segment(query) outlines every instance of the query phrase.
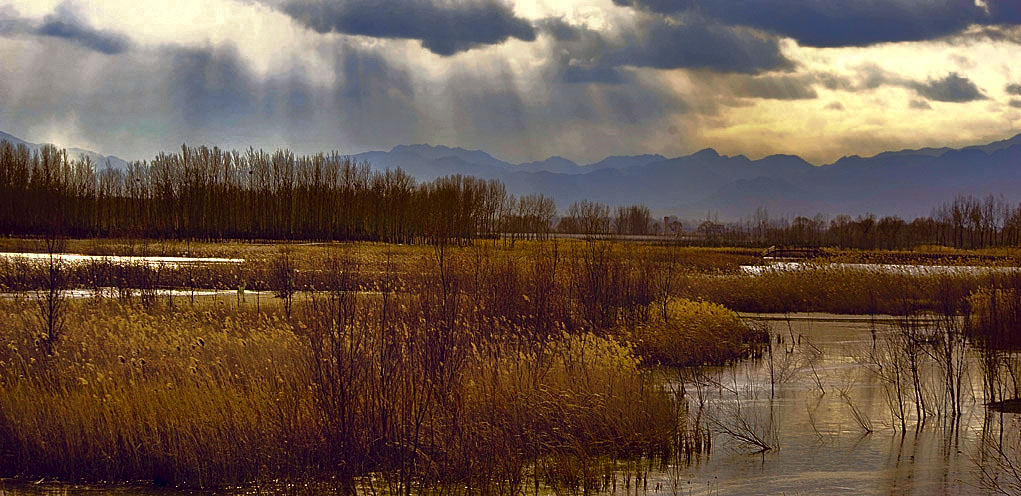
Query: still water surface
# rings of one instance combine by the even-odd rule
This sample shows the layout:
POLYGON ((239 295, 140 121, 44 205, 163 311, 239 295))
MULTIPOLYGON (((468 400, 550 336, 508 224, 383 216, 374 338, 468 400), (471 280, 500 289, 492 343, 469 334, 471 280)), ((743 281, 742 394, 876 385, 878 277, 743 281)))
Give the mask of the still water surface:
MULTIPOLYGON (((1021 461, 1017 442, 1021 416, 990 411, 985 407, 977 352, 969 351, 969 371, 966 377, 962 415, 958 424, 932 419, 917 431, 910 421, 904 435, 891 415, 885 383, 861 361, 872 347, 872 329, 880 334, 894 332, 892 318, 873 319, 821 314, 795 314, 789 322, 780 315, 744 316, 766 320, 775 334, 785 335, 785 343, 774 346, 774 376, 786 376, 774 386, 771 400, 768 359, 749 361, 708 374, 717 387, 710 387, 705 408, 722 420, 718 425, 732 429, 743 425, 777 447, 766 452, 753 453, 759 449, 724 433, 715 433, 712 454, 703 462, 650 476, 650 488, 664 494, 716 494, 739 495, 772 494, 912 494, 925 495, 990 494, 991 479, 1009 492, 1019 489, 1016 474, 997 466, 996 448, 1003 446, 1016 462, 1021 461), (851 404, 874 430, 869 434, 855 418, 851 404), (800 342, 789 355, 791 331, 800 342)), ((695 403, 696 380, 685 383, 688 402, 695 403)))
MULTIPOLYGON (((60 263, 75 264, 87 262, 107 262, 115 264, 176 267, 184 265, 219 264, 238 264, 243 263, 245 259, 227 258, 196 257, 162 256, 129 256, 107 255, 90 255, 67 253, 56 253, 51 256, 60 263)), ((51 255, 46 253, 6 252, 0 252, 0 257, 16 261, 40 262, 49 260, 51 255)))

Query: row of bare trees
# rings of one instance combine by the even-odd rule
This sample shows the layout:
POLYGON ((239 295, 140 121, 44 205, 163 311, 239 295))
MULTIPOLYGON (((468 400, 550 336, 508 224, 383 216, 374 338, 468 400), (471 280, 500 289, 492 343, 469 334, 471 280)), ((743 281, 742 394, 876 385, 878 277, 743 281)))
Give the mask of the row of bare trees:
POLYGON ((125 170, 97 166, 86 157, 71 159, 66 152, 49 145, 34 153, 26 147, 4 142, 0 144, 0 231, 11 234, 35 234, 57 230, 70 235, 120 235, 178 238, 360 239, 399 242, 415 242, 439 237, 462 240, 511 232, 543 237, 550 232, 557 208, 552 199, 541 195, 510 196, 501 182, 456 175, 421 184, 400 169, 377 171, 340 154, 299 156, 283 149, 272 154, 252 149, 242 152, 203 147, 184 147, 177 153, 162 153, 150 162, 135 162, 125 170))
MULTIPOLYGON (((339 153, 298 156, 284 149, 270 154, 261 150, 227 151, 216 148, 183 146, 178 153, 161 153, 150 162, 134 162, 125 171, 92 163, 88 157, 70 158, 66 151, 48 145, 33 153, 28 147, 0 141, 0 232, 11 234, 39 234, 58 231, 67 235, 227 239, 324 239, 420 242, 439 238, 460 240, 500 236, 544 239, 552 232, 558 209, 552 198, 537 194, 514 197, 500 181, 454 175, 421 184, 400 169, 376 171, 339 153)), ((699 244, 835 246, 868 249, 899 249, 928 244, 972 248, 1021 244, 1021 205, 1011 205, 1001 198, 961 196, 933 210, 932 216, 907 221, 898 217, 857 216, 772 218, 763 207, 742 222, 726 224, 710 218, 698 224, 689 239, 699 244)), ((645 205, 611 207, 599 202, 581 201, 570 205, 556 227, 559 232, 592 235, 643 235, 660 233, 662 228, 645 205)))
POLYGON ((571 204, 557 226, 558 230, 563 233, 594 235, 645 235, 657 233, 660 227, 653 219, 650 209, 643 205, 619 206, 613 210, 607 205, 602 203, 583 200, 571 204))
POLYGON ((1021 205, 1013 205, 998 197, 977 198, 972 196, 959 196, 953 200, 935 208, 930 216, 916 218, 910 222, 896 216, 877 217, 871 214, 857 216, 839 215, 829 219, 821 214, 811 217, 799 216, 792 219, 783 217, 771 217, 764 207, 740 222, 726 224, 709 217, 696 227, 697 242, 709 244, 766 246, 773 245, 833 246, 864 249, 907 249, 922 245, 938 245, 969 249, 1021 245, 1021 205))

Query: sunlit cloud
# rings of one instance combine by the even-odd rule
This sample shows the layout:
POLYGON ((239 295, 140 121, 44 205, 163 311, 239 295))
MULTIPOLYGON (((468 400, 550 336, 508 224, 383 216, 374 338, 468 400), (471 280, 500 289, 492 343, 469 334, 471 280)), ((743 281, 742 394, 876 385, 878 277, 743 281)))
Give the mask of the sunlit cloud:
POLYGON ((525 161, 560 155, 582 161, 623 154, 654 153, 680 155, 705 147, 756 157, 778 152, 799 154, 816 163, 887 149, 962 143, 1017 134, 1021 77, 1014 61, 1021 39, 1017 4, 1007 1, 934 0, 855 3, 838 9, 835 1, 805 5, 777 0, 744 1, 742 10, 721 2, 641 0, 503 1, 416 0, 409 2, 286 0, 192 0, 168 1, 0 0, 0 129, 30 140, 51 140, 67 146, 90 146, 129 158, 145 158, 183 142, 355 152, 421 142, 485 149, 508 160, 525 161))

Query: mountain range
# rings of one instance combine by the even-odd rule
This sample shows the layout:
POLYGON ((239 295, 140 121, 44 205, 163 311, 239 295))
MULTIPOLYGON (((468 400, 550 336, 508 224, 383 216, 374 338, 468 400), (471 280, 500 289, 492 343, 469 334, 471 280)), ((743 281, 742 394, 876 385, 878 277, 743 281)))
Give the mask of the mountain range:
MULTIPOLYGON (((108 165, 113 168, 126 169, 128 165, 128 161, 119 158, 115 156, 106 156, 96 152, 77 148, 66 148, 67 153, 69 158, 77 159, 82 156, 86 156, 95 164, 100 168, 106 167, 108 165)), ((0 142, 7 141, 15 145, 24 145, 34 152, 36 152, 46 145, 45 143, 34 143, 28 142, 7 133, 0 131, 0 142)))
MULTIPOLYGON (((674 215, 689 219, 704 219, 708 214, 722 220, 735 220, 751 214, 762 206, 773 216, 859 214, 896 215, 909 219, 930 214, 932 209, 960 194, 995 195, 1013 203, 1021 202, 1021 134, 1006 140, 962 148, 931 148, 886 152, 870 157, 849 156, 827 165, 815 166, 795 155, 775 155, 753 160, 742 155, 725 156, 710 148, 672 159, 657 155, 613 156, 592 164, 579 164, 562 157, 552 157, 542 161, 516 164, 500 160, 483 151, 428 145, 399 145, 388 151, 372 151, 351 156, 356 160, 368 162, 374 169, 400 168, 424 182, 452 173, 501 180, 512 194, 542 193, 554 198, 562 211, 572 202, 584 199, 615 205, 640 203, 649 206, 655 215, 674 215)), ((88 155, 94 163, 122 167, 127 163, 116 157, 74 148, 68 150, 69 156, 88 155)), ((39 146, 0 132, 0 139, 20 143, 38 150, 39 146)))

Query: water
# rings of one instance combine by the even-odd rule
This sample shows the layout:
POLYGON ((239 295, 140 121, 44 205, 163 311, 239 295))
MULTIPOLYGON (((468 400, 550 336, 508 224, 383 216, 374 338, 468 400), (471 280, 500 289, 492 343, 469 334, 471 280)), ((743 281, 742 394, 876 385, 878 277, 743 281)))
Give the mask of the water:
MULTIPOLYGON (((96 261, 128 265, 142 265, 175 267, 184 265, 205 264, 238 264, 243 263, 245 259, 225 258, 212 258, 161 256, 104 256, 63 253, 53 254, 55 259, 63 263, 73 264, 96 261)), ((0 252, 0 258, 37 262, 49 260, 50 255, 46 253, 26 253, 0 252)))
POLYGON ((764 265, 746 265, 740 266, 741 272, 751 275, 760 275, 767 272, 792 271, 811 269, 835 269, 858 270, 891 274, 916 275, 964 274, 971 275, 993 273, 1005 273, 1019 271, 1019 267, 989 266, 941 265, 886 264, 844 263, 825 263, 786 261, 774 261, 764 265))
POLYGON ((917 431, 911 419, 903 436, 887 402, 886 385, 861 359, 871 350, 873 324, 881 338, 892 330, 892 318, 871 319, 821 314, 796 316, 790 323, 796 343, 790 355, 780 348, 791 348, 788 322, 779 316, 765 316, 773 332, 786 336, 785 343, 774 346, 774 377, 781 377, 771 393, 767 358, 709 371, 704 378, 684 381, 688 401, 695 405, 699 385, 706 396, 705 412, 716 419, 712 454, 700 463, 650 475, 649 489, 658 494, 925 494, 988 494, 988 478, 982 476, 983 469, 998 476, 1001 486, 1017 482, 1016 474, 997 468, 993 451, 1003 444, 1016 463, 1021 462, 1017 441, 1021 415, 992 413, 984 405, 978 354, 970 351, 962 415, 956 427, 931 418, 917 431), (869 433, 855 419, 851 404, 870 422, 873 432, 869 433), (760 446, 741 440, 741 436, 761 439, 773 449, 762 451, 760 446))

